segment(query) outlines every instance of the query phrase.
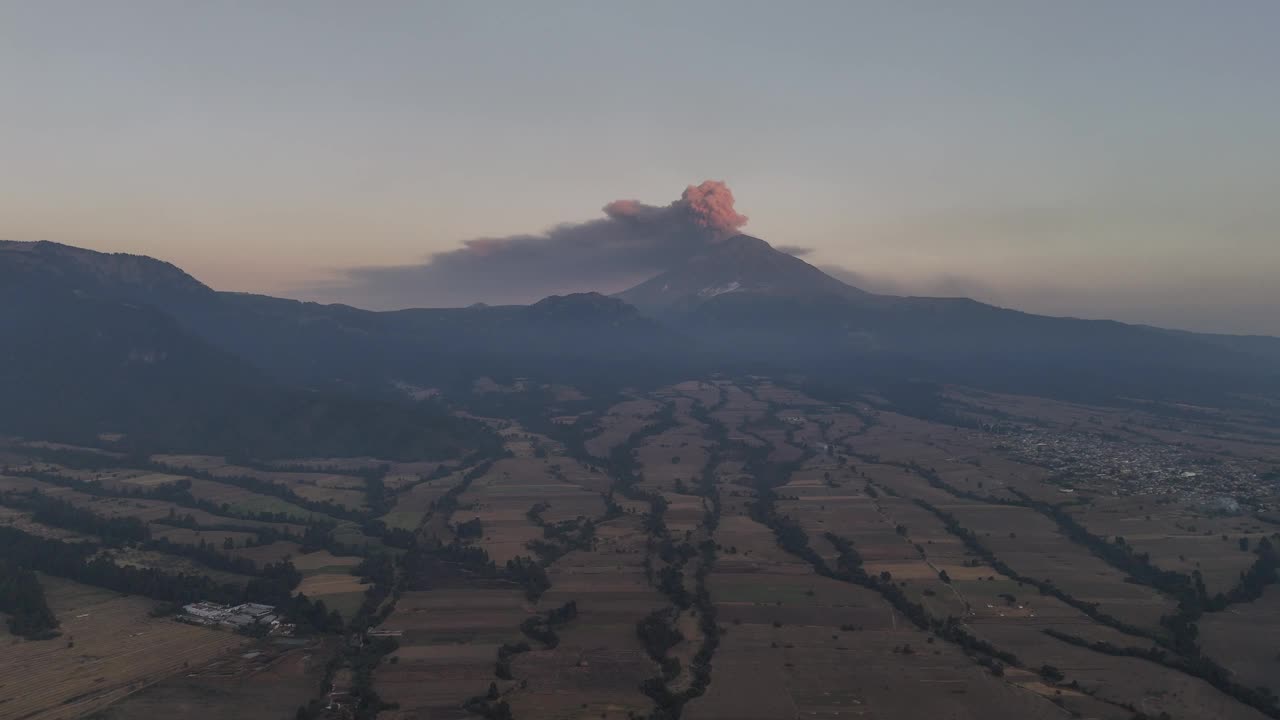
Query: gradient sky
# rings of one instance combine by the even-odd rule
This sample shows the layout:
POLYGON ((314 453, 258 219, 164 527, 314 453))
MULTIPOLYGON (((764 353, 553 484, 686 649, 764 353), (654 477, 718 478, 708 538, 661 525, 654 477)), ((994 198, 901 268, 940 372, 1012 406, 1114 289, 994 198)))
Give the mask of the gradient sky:
POLYGON ((687 185, 713 177, 730 183, 750 233, 779 244, 811 247, 810 263, 844 267, 869 289, 970 296, 1022 309, 1219 331, 1280 333, 1280 4, 1272 0, 1109 2, 588 2, 80 2, 0 0, 0 239, 53 240, 97 249, 143 253, 173 261, 215 287, 313 298, 345 268, 414 263, 471 238, 526 233, 599 217, 602 205, 620 197, 667 204, 687 185))

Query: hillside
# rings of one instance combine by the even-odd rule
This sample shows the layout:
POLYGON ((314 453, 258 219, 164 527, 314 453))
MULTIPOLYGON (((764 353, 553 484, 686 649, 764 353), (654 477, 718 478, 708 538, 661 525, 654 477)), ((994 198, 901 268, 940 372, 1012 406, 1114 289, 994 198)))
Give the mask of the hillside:
POLYGON ((1039 316, 963 299, 876 296, 845 284, 760 239, 741 235, 710 245, 708 250, 613 298, 593 293, 551 297, 529 306, 482 306, 377 312, 255 295, 213 292, 171 265, 146 258, 105 254, 46 243, 0 245, 0 276, 13 279, 12 291, 154 307, 186 335, 219 350, 285 387, 326 389, 396 400, 405 386, 427 388, 463 400, 478 377, 529 378, 610 392, 629 385, 649 385, 703 372, 803 372, 821 382, 868 386, 907 379, 965 383, 997 389, 1098 401, 1137 394, 1168 400, 1201 401, 1280 392, 1280 340, 1177 332, 1113 322, 1039 316))
POLYGON ((796 257, 776 250, 764 240, 744 235, 738 235, 709 245, 705 252, 695 255, 684 263, 621 293, 617 297, 647 312, 659 312, 685 308, 725 295, 747 295, 814 298, 832 297, 854 300, 869 298, 870 294, 839 281, 796 257))
POLYGON ((0 289, 0 397, 0 433, 97 444, 101 434, 122 435, 111 447, 132 452, 158 451, 223 453, 267 458, 313 454, 372 455, 390 458, 456 457, 490 445, 491 437, 478 424, 453 418, 437 410, 369 399, 338 392, 319 392, 283 385, 249 363, 192 335, 173 319, 153 307, 55 292, 50 286, 34 292, 17 286, 0 289))

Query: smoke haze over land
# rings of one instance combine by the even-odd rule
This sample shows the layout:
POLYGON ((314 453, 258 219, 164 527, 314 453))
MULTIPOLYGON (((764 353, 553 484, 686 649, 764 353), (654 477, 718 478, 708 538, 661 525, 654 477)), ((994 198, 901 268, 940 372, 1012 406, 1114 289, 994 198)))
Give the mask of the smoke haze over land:
POLYGON ((1202 330, 1280 334, 1280 210, 1273 199, 1280 184, 1280 93, 1274 92, 1280 3, 1001 3, 962 11, 949 2, 810 4, 802 14, 781 3, 698 2, 621 10, 574 2, 553 13, 531 5, 385 3, 377 10, 285 0, 268 11, 246 3, 79 3, 71 16, 57 3, 12 3, 0 12, 0 84, 8 94, 0 141, 0 239, 53 241, 108 251, 139 252, 173 261, 213 288, 382 307, 516 301, 578 289, 617 290, 683 256, 687 246, 646 237, 687 184, 711 177, 728 180, 738 200, 736 211, 711 185, 689 195, 681 228, 723 233, 751 215, 750 232, 817 266, 852 269, 865 289, 913 294, 960 294, 1036 312, 1081 315, 1202 330), (556 251, 605 229, 609 240, 556 251))
POLYGON ((603 207, 605 217, 578 223, 561 224, 543 233, 468 240, 458 249, 433 254, 421 265, 358 268, 345 271, 341 282, 315 291, 325 299, 371 308, 459 306, 475 303, 508 304, 532 302, 548 295, 588 291, 618 291, 671 267, 709 245, 731 236, 748 220, 734 209, 734 195, 723 181, 708 180, 686 188, 680 199, 662 207, 630 199, 612 201, 603 207))
MULTIPOLYGON (((1175 257, 1151 257, 1148 266, 1163 265, 1162 270, 1130 278, 1122 265, 1089 274, 1052 260, 1016 265, 1014 273, 1003 269, 1014 251, 1025 252, 1018 238, 1048 236, 1062 239, 1107 233, 1108 225, 1132 225, 1134 220, 1105 212, 1052 213, 1042 211, 1016 213, 1012 219, 1001 216, 981 222, 966 216, 951 216, 905 231, 853 225, 837 245, 842 251, 783 243, 776 249, 807 260, 835 278, 871 293, 908 296, 967 297, 1004 307, 1045 314, 1117 320, 1175 328, 1238 333, 1280 334, 1275 319, 1276 286, 1204 261, 1186 274, 1174 274, 1175 257), (951 244, 986 249, 961 261, 929 268, 885 257, 887 237, 904 260, 936 254, 948 236, 951 244), (972 262, 989 256, 1003 259, 1001 263, 972 262)), ((423 263, 342 269, 336 280, 292 293, 310 299, 376 309, 530 303, 549 295, 591 291, 610 293, 624 290, 674 266, 711 245, 737 233, 748 219, 735 208, 735 197, 725 181, 709 180, 686 188, 679 199, 663 206, 626 198, 607 203, 598 219, 557 225, 542 233, 468 239, 455 249, 429 255, 423 263)), ((1232 244, 1241 248, 1259 244, 1271 222, 1243 222, 1244 214, 1234 218, 1232 244)), ((1225 219, 1202 227, 1206 236, 1228 226, 1225 219)), ((765 240, 787 240, 776 231, 761 233, 765 240)))

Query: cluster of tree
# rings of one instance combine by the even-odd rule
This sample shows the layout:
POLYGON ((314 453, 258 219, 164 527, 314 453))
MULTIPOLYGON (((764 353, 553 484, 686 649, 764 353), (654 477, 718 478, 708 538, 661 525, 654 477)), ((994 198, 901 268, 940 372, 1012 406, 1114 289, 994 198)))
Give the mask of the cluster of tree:
MULTIPOLYGON (((384 599, 398 594, 404 576, 397 573, 395 561, 388 553, 368 554, 355 569, 355 573, 371 584, 359 609, 348 626, 354 640, 344 644, 339 653, 333 657, 327 667, 322 692, 331 691, 333 679, 340 668, 350 668, 352 680, 351 694, 354 700, 353 716, 365 720, 372 720, 381 711, 396 708, 397 704, 385 702, 373 688, 373 671, 383 658, 398 649, 398 642, 392 638, 364 637, 367 628, 380 622, 391 610, 390 604, 383 606, 384 599)), ((325 705, 314 700, 307 705, 298 708, 294 720, 315 720, 326 716, 325 705)), ((416 546, 403 556, 406 566, 411 564, 407 559, 417 551, 416 546)), ((335 612, 334 616, 341 630, 341 619, 335 612)))
MULTIPOLYGON (((111 548, 131 543, 159 544, 160 551, 192 557, 195 551, 208 560, 207 564, 213 567, 243 574, 258 574, 242 562, 226 556, 218 556, 201 541, 198 547, 165 541, 154 541, 149 526, 139 518, 127 516, 105 516, 61 498, 35 491, 24 493, 0 493, 0 503, 32 511, 34 521, 94 536, 111 548)), ((265 544, 295 537, 285 528, 278 529, 267 526, 244 526, 231 523, 212 525, 200 525, 191 514, 180 515, 171 507, 168 515, 155 523, 196 530, 248 532, 256 533, 256 544, 265 544)), ((315 549, 323 547, 343 552, 353 549, 335 547, 330 535, 333 521, 316 519, 302 540, 304 547, 315 549)))
POLYGON ((1224 594, 1208 595, 1199 572, 1195 572, 1189 581, 1196 592, 1179 597, 1178 611, 1161 618, 1162 625, 1169 631, 1171 647, 1180 654, 1208 662, 1200 653, 1198 620, 1207 612, 1220 612, 1232 604, 1253 601, 1260 597, 1268 586, 1277 582, 1277 571, 1280 567, 1280 557, 1269 539, 1263 537, 1253 551, 1259 556, 1246 572, 1242 573, 1239 583, 1224 594))
POLYGON ((482 547, 455 542, 446 545, 439 544, 416 547, 401 558, 408 588, 422 590, 432 589, 448 578, 463 575, 487 579, 504 579, 522 586, 530 600, 535 601, 551 586, 545 570, 538 562, 527 556, 517 556, 499 568, 482 547))
POLYGON ((384 482, 385 476, 390 466, 381 466, 365 476, 365 495, 368 514, 377 517, 382 516, 391 511, 395 503, 395 494, 387 489, 384 482))
POLYGON ((413 531, 403 528, 389 528, 380 520, 372 520, 365 523, 362 529, 365 535, 379 538, 383 544, 389 547, 406 550, 412 547, 415 541, 415 535, 413 531))
POLYGON ((333 521, 326 519, 321 520, 313 517, 311 521, 306 527, 301 538, 297 538, 303 553, 309 553, 321 550, 325 550, 334 555, 363 557, 371 552, 369 539, 363 537, 360 543, 345 543, 338 540, 333 532, 337 526, 333 521))
POLYGON ((257 602, 277 606, 291 619, 303 626, 325 631, 341 629, 341 618, 324 611, 322 600, 311 604, 303 595, 293 596, 292 589, 297 584, 296 571, 288 564, 272 566, 271 575, 251 578, 243 586, 231 583, 219 584, 206 575, 167 572, 157 568, 117 565, 108 557, 99 554, 100 545, 89 542, 67 542, 34 536, 10 527, 0 527, 0 546, 5 548, 7 561, 18 568, 36 571, 125 594, 140 595, 173 606, 179 606, 202 600, 231 605, 247 602, 257 602))
MULTIPOLYGON (((366 631, 386 618, 393 609, 394 603, 387 600, 397 598, 408 579, 411 568, 419 572, 429 564, 424 561, 426 551, 414 543, 400 557, 399 565, 391 554, 379 551, 367 554, 353 571, 369 584, 359 608, 347 626, 352 638, 330 663, 325 683, 325 690, 330 689, 332 679, 339 668, 347 668, 351 674, 351 694, 354 701, 354 717, 360 720, 373 720, 382 710, 394 709, 397 705, 383 700, 373 686, 373 671, 386 657, 398 649, 398 641, 388 637, 367 637, 366 631)), ((309 719, 322 716, 320 709, 313 707, 299 709, 299 718, 306 712, 309 719)))
POLYGON ((513 720, 513 715, 509 705, 499 694, 495 685, 491 685, 490 692, 484 696, 476 696, 468 699, 463 706, 467 711, 487 720, 513 720))
POLYGON ((674 612, 669 609, 660 609, 652 612, 638 622, 636 628, 637 635, 650 658, 656 662, 661 663, 669 650, 685 638, 675 624, 674 612))
POLYGON ((396 578, 395 560, 391 555, 385 552, 376 552, 362 559, 355 567, 352 574, 359 576, 362 583, 378 584, 390 586, 395 582, 396 578))
POLYGON ((777 512, 774 494, 772 488, 767 487, 757 490, 756 500, 750 508, 753 519, 771 529, 778 544, 782 549, 808 562, 820 572, 831 572, 823 558, 811 548, 807 533, 794 520, 777 512))
POLYGON ((483 537, 483 523, 478 517, 457 524, 454 528, 455 535, 459 540, 464 542, 478 539, 483 537))
POLYGON ((961 525, 953 515, 941 510, 924 500, 916 499, 915 504, 932 513, 941 520, 948 531, 960 539, 969 551, 981 558, 999 573, 1020 583, 1033 586, 1042 594, 1051 596, 1080 611, 1092 619, 1125 633, 1155 640, 1156 636, 1148 630, 1124 621, 1100 610, 1098 604, 1078 599, 1049 581, 1020 574, 997 556, 979 540, 976 534, 961 525))
POLYGON ((544 539, 563 544, 573 549, 590 549, 595 537, 596 527, 592 519, 581 516, 576 518, 553 523, 541 523, 544 539))
MULTIPOLYGON (((876 576, 866 572, 860 555, 850 540, 828 532, 825 537, 838 551, 838 571, 830 576, 867 587, 880 593, 893 607, 919 627, 958 645, 967 653, 994 659, 1008 665, 1020 665, 1016 656, 970 634, 955 617, 939 619, 930 615, 922 605, 911 600, 886 572, 876 576)), ((994 664, 987 663, 988 667, 995 668, 994 664)))
POLYGON ((1149 554, 1137 552, 1119 537, 1109 543, 1105 538, 1092 534, 1061 507, 1034 500, 1014 490, 1010 490, 1028 507, 1054 520, 1063 534, 1073 541, 1089 549, 1092 553, 1112 566, 1124 572, 1138 583, 1149 586, 1167 594, 1183 604, 1201 603, 1204 599, 1197 590, 1191 577, 1183 573, 1160 569, 1151 563, 1149 554))
MULTIPOLYGON (((915 473, 937 488, 957 497, 985 503, 1028 508, 1037 511, 1058 522, 1060 527, 1069 538, 1080 543, 1117 568, 1129 573, 1134 580, 1164 590, 1179 599, 1196 598, 1195 584, 1190 577, 1151 566, 1149 557, 1134 553, 1124 542, 1109 542, 1105 539, 1091 534, 1063 509, 1037 501, 1010 489, 1021 500, 1015 500, 976 493, 958 488, 943 481, 933 469, 910 463, 889 463, 915 473)), ((1086 614, 1091 618, 1126 633, 1156 639, 1150 632, 1099 611, 1097 604, 1078 600, 1050 582, 1020 575, 982 544, 976 535, 959 524, 955 517, 920 499, 915 499, 916 504, 932 513, 944 522, 950 532, 963 540, 970 551, 987 561, 997 571, 1019 582, 1035 586, 1042 594, 1051 595, 1086 614)))
POLYGON ((34 490, 26 493, 0 493, 0 504, 31 511, 33 520, 40 523, 98 537, 105 544, 113 547, 135 542, 141 542, 150 539, 150 531, 146 524, 137 518, 125 516, 105 517, 61 499, 34 490))
POLYGON ((499 578, 501 574, 493 561, 481 547, 461 544, 456 542, 445 545, 436 542, 418 546, 403 555, 401 561, 406 587, 415 590, 432 590, 452 578, 468 576, 483 578, 499 578))
MULTIPOLYGON (((344 475, 357 477, 365 482, 366 509, 365 514, 374 518, 382 516, 391 511, 394 501, 394 493, 386 488, 384 480, 391 468, 389 464, 382 463, 364 467, 352 467, 334 464, 327 465, 297 464, 277 462, 273 463, 264 463, 251 458, 236 456, 228 458, 228 464, 269 472, 282 472, 344 475)), ((376 536, 376 533, 366 533, 376 536)))
MULTIPOLYGON (((1109 542, 1088 533, 1076 523, 1078 540, 1092 548, 1121 546, 1122 554, 1107 552, 1105 556, 1133 567, 1149 567, 1140 577, 1158 587, 1178 591, 1179 609, 1161 621, 1170 636, 1166 638, 1120 620, 1098 610, 1097 605, 1079 600, 1050 583, 1020 575, 1000 560, 978 540, 976 535, 959 525, 954 517, 917 498, 916 504, 930 511, 943 521, 949 532, 961 538, 968 548, 981 556, 999 572, 1019 582, 1036 586, 1042 593, 1051 595, 1083 612, 1090 617, 1127 634, 1151 640, 1165 649, 1119 649, 1119 653, 1156 662, 1206 680, 1219 689, 1273 717, 1280 718, 1280 711, 1273 698, 1255 689, 1240 686, 1231 680, 1230 672, 1202 654, 1199 649, 1197 620, 1213 601, 1206 601, 1202 583, 1185 576, 1180 579, 1170 579, 1171 572, 1152 567, 1148 558, 1133 553, 1126 543, 1109 542)), ((1260 553, 1259 559, 1237 588, 1240 598, 1262 589, 1275 580, 1276 557, 1260 553)), ((1082 646, 1116 655, 1115 648, 1105 643, 1095 646, 1080 640, 1082 646)))
POLYGON ((715 543, 709 540, 699 546, 701 560, 697 567, 694 584, 693 605, 697 612, 702 643, 691 662, 691 682, 681 696, 682 705, 704 693, 711 680, 711 665, 713 656, 719 644, 721 632, 718 623, 718 617, 716 605, 712 600, 707 580, 715 560, 715 543))
POLYGON ((1199 656, 1197 619, 1205 612, 1221 610, 1231 603, 1256 599, 1267 585, 1276 581, 1277 559, 1269 547, 1259 554, 1259 559, 1242 578, 1241 584, 1227 594, 1210 597, 1197 573, 1192 575, 1161 569, 1152 563, 1148 554, 1136 552, 1121 536, 1110 540, 1091 533, 1062 507, 1036 500, 1016 490, 1009 490, 1020 499, 1014 501, 981 495, 956 488, 946 483, 931 469, 911 463, 903 466, 920 475, 933 485, 956 496, 981 501, 1026 507, 1053 519, 1065 536, 1086 548, 1113 567, 1125 572, 1132 581, 1151 587, 1172 597, 1178 602, 1178 611, 1161 619, 1170 637, 1166 640, 1100 611, 1096 604, 1077 600, 1052 584, 1018 575, 983 546, 972 533, 959 526, 955 519, 918 499, 916 503, 933 512, 948 524, 948 529, 962 538, 970 548, 989 562, 1001 573, 1023 582, 1033 584, 1043 593, 1052 595, 1084 612, 1092 618, 1129 634, 1145 637, 1167 644, 1182 655, 1199 656))
MULTIPOLYGON (((664 687, 660 692, 653 681, 648 681, 648 692, 668 714, 678 716, 686 703, 702 695, 711 682, 712 660, 721 638, 716 604, 712 600, 708 585, 708 578, 716 559, 717 544, 708 538, 695 548, 687 542, 674 546, 665 538, 659 545, 658 557, 669 563, 675 563, 659 573, 659 587, 679 606, 692 608, 698 617, 701 643, 691 662, 689 682, 683 690, 674 693, 664 685, 679 676, 681 668, 677 658, 667 656, 661 662, 664 687), (683 569, 694 556, 699 558, 693 578, 693 592, 685 589, 683 569), (665 572, 679 569, 679 574, 665 572)), ((706 436, 713 444, 706 461, 699 473, 694 488, 704 499, 703 527, 710 538, 718 526, 722 510, 721 499, 715 473, 722 459, 722 448, 729 448, 727 427, 711 413, 728 402, 727 391, 721 388, 718 404, 709 410, 701 403, 694 403, 692 414, 706 425, 706 436)))
POLYGON ((182 604, 203 600, 229 604, 250 600, 266 600, 270 598, 245 598, 243 589, 233 584, 219 584, 205 575, 172 574, 153 568, 118 565, 106 556, 96 555, 97 546, 89 543, 67 543, 24 535, 12 545, 6 544, 20 564, 39 571, 127 594, 142 595, 156 600, 182 604))
POLYGON ((345 475, 366 479, 384 476, 391 468, 390 464, 382 463, 365 466, 354 466, 337 463, 321 464, 284 461, 266 462, 241 454, 226 455, 227 464, 268 472, 310 473, 314 474, 345 475))
POLYGON ((383 659, 398 649, 398 643, 393 637, 374 637, 346 647, 341 661, 351 672, 351 686, 350 693, 354 700, 354 715, 357 720, 373 720, 380 712, 397 708, 398 705, 383 700, 374 688, 373 679, 373 672, 383 659))
MULTIPOLYGON (((645 570, 650 582, 671 601, 673 607, 652 613, 637 624, 637 632, 651 657, 660 665, 661 674, 644 682, 640 688, 658 705, 662 717, 677 717, 685 703, 703 693, 710 680, 711 658, 720 639, 715 610, 706 587, 706 578, 714 561, 715 543, 708 542, 698 549, 687 542, 677 543, 672 540, 665 519, 668 503, 661 494, 644 490, 638 485, 642 477, 636 452, 644 440, 676 426, 673 405, 667 405, 652 416, 651 422, 628 438, 627 442, 612 451, 605 467, 614 481, 607 503, 617 506, 612 493, 649 504, 644 526, 656 551, 645 558, 645 570), (666 656, 667 651, 684 637, 673 625, 675 608, 687 609, 695 606, 699 613, 702 642, 691 666, 691 681, 677 692, 669 685, 681 672, 681 664, 677 658, 666 656), (702 559, 694 576, 692 593, 687 586, 685 569, 689 561, 701 553, 702 559)), ((704 524, 712 532, 720 520, 720 502, 714 471, 721 459, 717 449, 703 467, 695 487, 683 486, 682 493, 696 492, 706 498, 704 524)), ((727 443, 727 433, 702 405, 695 405, 716 438, 727 443)), ((621 514, 621 507, 615 507, 612 514, 621 514)))
MULTIPOLYGON (((1014 490, 1022 504, 1054 520, 1065 535, 1114 567, 1125 572, 1132 581, 1154 588, 1174 598, 1178 603, 1177 611, 1160 619, 1169 634, 1168 641, 1158 637, 1153 638, 1181 655, 1209 662, 1200 657, 1198 620, 1205 612, 1220 611, 1233 602, 1246 602, 1260 597, 1265 588, 1277 580, 1276 571, 1280 566, 1280 561, 1269 541, 1255 549, 1259 557, 1242 577, 1240 583, 1225 595, 1209 596, 1202 579, 1197 573, 1190 576, 1174 571, 1160 569, 1151 562, 1149 554, 1136 552, 1121 536, 1109 541, 1091 533, 1063 508, 1038 501, 1014 490)), ((1124 631, 1143 636, 1148 634, 1126 625, 1124 631)), ((1114 625, 1120 621, 1105 615, 1106 622, 1114 625)))
MULTIPOLYGON (((685 704, 704 693, 711 681, 711 660, 718 645, 721 631, 717 623, 715 609, 705 585, 705 575, 710 569, 710 562, 700 565, 694 604, 698 609, 700 634, 702 642, 690 665, 690 681, 682 690, 673 690, 670 683, 680 675, 682 668, 678 658, 667 656, 670 649, 686 638, 674 624, 675 611, 669 608, 650 613, 637 624, 637 634, 648 654, 660 666, 661 675, 645 680, 640 689, 656 703, 659 717, 679 717, 685 704)), ((709 552, 714 552, 713 544, 709 552)))
POLYGON ((565 520, 554 523, 547 522, 540 514, 550 507, 545 503, 539 503, 531 508, 526 514, 534 523, 542 528, 544 538, 531 541, 526 544, 538 557, 544 566, 549 566, 561 557, 574 550, 590 550, 594 545, 596 530, 595 523, 589 518, 581 516, 575 519, 565 520))
POLYGON ((495 670, 495 674, 499 679, 508 680, 514 679, 511 668, 511 659, 516 655, 528 652, 532 649, 528 642, 521 641, 516 643, 505 643, 499 648, 497 663, 495 670))
POLYGON ((361 605, 348 625, 353 632, 362 633, 367 629, 383 621, 393 610, 394 603, 387 603, 388 598, 397 597, 405 579, 408 567, 417 563, 412 557, 424 552, 416 544, 401 556, 398 568, 396 559, 386 552, 373 552, 354 568, 353 572, 369 585, 364 594, 361 605))
POLYGON ((505 573, 508 578, 522 586, 528 599, 536 602, 551 585, 549 578, 542 564, 526 556, 518 556, 508 561, 505 566, 505 573))
MULTIPOLYGON (((367 517, 367 512, 351 509, 333 502, 312 500, 299 495, 286 486, 250 475, 214 474, 206 470, 186 466, 175 468, 182 473, 191 477, 230 485, 259 494, 278 498, 298 507, 332 518, 359 522, 367 517)), ((169 466, 148 462, 145 467, 157 471, 170 471, 175 469, 169 466)), ((293 519, 286 514, 281 517, 273 514, 273 518, 279 517, 280 522, 293 519)))
MULTIPOLYGON (((335 517, 352 520, 360 518, 359 514, 332 503, 312 501, 298 496, 286 487, 248 476, 217 476, 208 472, 187 467, 181 470, 186 474, 200 479, 228 484, 282 499, 312 512, 311 516, 301 516, 280 511, 252 511, 234 508, 226 503, 219 504, 195 497, 191 492, 192 482, 187 478, 149 488, 121 488, 64 476, 57 473, 35 470, 22 470, 23 476, 100 497, 163 501, 217 515, 269 523, 303 522, 320 526, 333 526, 335 517)), ((88 466, 96 471, 113 468, 145 469, 157 472, 168 472, 171 468, 156 463, 145 457, 119 460, 90 453, 70 451, 55 451, 52 457, 70 463, 68 467, 88 466)), ((172 509, 167 517, 155 522, 197 530, 232 530, 258 533, 258 544, 265 544, 293 537, 287 528, 273 528, 265 526, 237 526, 233 523, 220 523, 216 525, 200 525, 191 514, 180 515, 172 509)))
POLYGON ((491 468, 493 463, 491 460, 480 463, 464 474, 460 482, 455 485, 432 503, 431 511, 440 515, 448 522, 452 515, 458 509, 460 496, 467 491, 474 480, 484 476, 491 468))
POLYGON ((1224 595, 1219 594, 1205 603, 1206 612, 1220 612, 1231 604, 1251 602, 1260 598, 1268 586, 1277 582, 1280 569, 1280 556, 1271 540, 1264 537, 1258 541, 1254 549, 1257 559, 1242 575, 1239 583, 1224 595))
POLYGON ((255 511, 234 507, 227 503, 219 504, 200 499, 180 500, 170 498, 166 501, 182 506, 202 510, 211 514, 230 518, 231 522, 220 522, 208 524, 199 523, 191 513, 180 515, 173 508, 168 516, 151 522, 197 530, 227 530, 256 533, 259 537, 256 542, 260 544, 267 544, 283 539, 294 539, 294 534, 286 527, 272 527, 268 525, 245 525, 236 523, 235 520, 247 520, 262 523, 278 523, 333 524, 332 520, 313 514, 303 517, 280 511, 255 511))
POLYGON ((1069 644, 1113 656, 1138 658, 1162 665, 1202 679, 1229 696, 1264 713, 1269 717, 1280 718, 1280 700, 1266 687, 1250 688, 1233 682, 1231 672, 1202 656, 1189 657, 1170 652, 1158 647, 1122 647, 1106 641, 1093 642, 1052 628, 1042 630, 1048 636, 1069 644))
MULTIPOLYGON (((613 480, 613 490, 624 497, 637 501, 650 503, 651 507, 650 518, 656 515, 660 517, 665 509, 665 502, 660 494, 647 492, 640 488, 638 484, 642 478, 637 454, 638 449, 645 439, 658 435, 677 426, 678 422, 675 418, 675 405, 668 403, 651 416, 647 424, 630 435, 625 442, 613 448, 605 462, 604 470, 613 480)), ((588 454, 583 449, 584 457, 578 459, 586 462, 598 462, 597 458, 588 454)), ((568 447, 573 448, 577 444, 572 444, 568 447)))
POLYGON ((683 562, 676 564, 667 564, 660 568, 656 574, 657 581, 656 585, 658 590, 668 597, 675 606, 682 609, 688 609, 692 603, 692 596, 685 587, 684 583, 683 562))
POLYGON ((30 639, 43 639, 55 635, 59 622, 48 605, 43 589, 35 573, 6 558, 0 560, 0 610, 9 615, 8 628, 12 634, 30 639))
POLYGON ((190 492, 192 484, 190 478, 181 478, 173 482, 152 486, 110 486, 103 483, 79 479, 36 468, 26 468, 11 473, 49 484, 64 487, 94 496, 165 501, 194 507, 197 502, 190 492))
POLYGON ((520 626, 521 631, 532 640, 539 642, 547 649, 555 649, 559 643, 559 638, 555 628, 571 621, 577 617, 578 611, 576 601, 567 601, 563 606, 551 610, 546 613, 531 616, 522 622, 520 626))
POLYGON ((216 570, 280 581, 289 589, 296 587, 302 579, 302 575, 288 559, 275 563, 270 563, 260 567, 253 561, 243 557, 227 554, 218 550, 216 546, 201 539, 195 544, 176 543, 164 538, 149 541, 143 545, 145 549, 195 560, 205 566, 216 570))
POLYGON ((341 633, 344 628, 343 619, 337 611, 329 609, 322 599, 312 600, 302 593, 292 594, 274 595, 274 604, 279 612, 287 619, 302 628, 307 628, 318 633, 341 633))

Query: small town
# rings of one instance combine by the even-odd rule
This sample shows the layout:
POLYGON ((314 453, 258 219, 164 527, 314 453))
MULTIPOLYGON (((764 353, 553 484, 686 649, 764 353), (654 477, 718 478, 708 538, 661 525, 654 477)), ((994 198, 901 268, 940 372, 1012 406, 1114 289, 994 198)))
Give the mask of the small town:
POLYGON ((1047 468, 1055 474, 1050 480, 1062 486, 1064 491, 1086 488, 1118 496, 1174 496, 1177 500, 1202 503, 1208 509, 1229 513, 1239 511, 1240 505, 1276 493, 1277 481, 1263 476, 1243 463, 1217 458, 1199 458, 1184 450, 1171 445, 1117 441, 1095 434, 1024 427, 1003 436, 994 447, 1023 462, 1047 468))

